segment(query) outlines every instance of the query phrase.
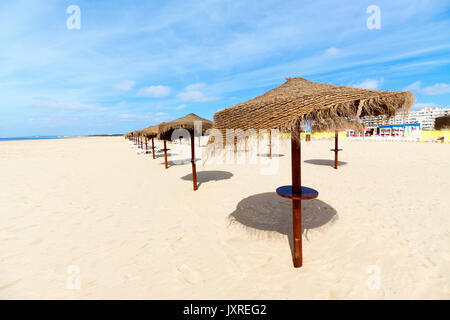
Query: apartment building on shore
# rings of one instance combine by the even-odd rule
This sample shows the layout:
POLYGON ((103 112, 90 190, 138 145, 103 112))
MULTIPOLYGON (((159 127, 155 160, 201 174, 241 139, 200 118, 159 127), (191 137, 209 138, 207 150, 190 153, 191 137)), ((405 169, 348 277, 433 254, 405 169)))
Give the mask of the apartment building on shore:
POLYGON ((400 113, 393 117, 388 120, 384 119, 384 117, 361 117, 361 122, 367 127, 365 128, 370 128, 388 125, 396 125, 411 124, 420 123, 421 130, 434 130, 435 122, 435 118, 438 117, 450 115, 450 108, 422 108, 424 109, 411 111, 407 114, 400 113))

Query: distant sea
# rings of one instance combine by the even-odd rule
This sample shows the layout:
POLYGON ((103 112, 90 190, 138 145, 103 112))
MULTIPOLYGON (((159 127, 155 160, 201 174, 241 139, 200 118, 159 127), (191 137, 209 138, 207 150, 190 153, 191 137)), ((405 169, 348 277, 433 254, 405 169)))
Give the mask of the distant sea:
POLYGON ((111 136, 121 136, 124 134, 100 134, 98 135, 76 136, 41 136, 21 137, 16 137, 0 138, 0 141, 11 141, 30 140, 40 140, 59 139, 63 139, 79 137, 95 137, 102 136, 106 137, 111 136))

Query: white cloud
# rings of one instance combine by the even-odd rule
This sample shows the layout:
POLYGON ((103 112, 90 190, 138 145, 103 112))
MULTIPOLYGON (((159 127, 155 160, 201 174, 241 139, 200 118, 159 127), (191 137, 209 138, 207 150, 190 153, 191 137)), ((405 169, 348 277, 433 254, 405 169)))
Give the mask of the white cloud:
POLYGON ((359 83, 351 84, 350 83, 350 87, 365 89, 376 90, 381 86, 382 80, 371 79, 367 79, 359 83))
POLYGON ((184 101, 190 101, 203 102, 210 101, 211 99, 207 97, 200 91, 185 91, 187 92, 182 92, 178 94, 178 98, 179 98, 184 101))
POLYGON ((435 95, 446 94, 450 93, 450 84, 442 83, 438 83, 430 86, 424 87, 421 86, 421 81, 416 81, 410 85, 405 88, 405 90, 417 91, 418 92, 427 95, 435 95))
POLYGON ((106 108, 95 104, 88 104, 76 102, 63 102, 57 101, 47 98, 42 98, 34 98, 35 102, 34 101, 33 106, 47 108, 63 110, 86 111, 103 111, 107 110, 106 108))
POLYGON ((417 110, 415 109, 431 108, 435 108, 435 107, 439 108, 443 107, 440 105, 432 102, 428 102, 426 103, 415 103, 412 108, 412 109, 417 110))
POLYGON ((340 50, 335 47, 331 47, 329 48, 325 51, 325 55, 329 56, 333 56, 338 54, 342 51, 340 50))
POLYGON ((160 85, 156 85, 158 86, 151 86, 143 88, 139 90, 137 95, 140 96, 147 97, 160 98, 168 96, 170 94, 171 90, 169 87, 160 85))
POLYGON ((120 82, 115 85, 114 86, 115 89, 123 91, 128 91, 132 89, 135 85, 136 83, 134 81, 130 80, 125 80, 120 82))
POLYGON ((185 91, 194 91, 202 89, 206 86, 205 85, 204 83, 195 83, 197 84, 192 84, 185 87, 185 91))
POLYGON ((161 106, 159 105, 155 107, 158 110, 181 110, 185 108, 186 106, 186 104, 181 104, 181 105, 174 107, 167 107, 161 106))
POLYGON ((415 91, 419 90, 421 86, 421 82, 419 81, 417 81, 413 83, 405 88, 404 89, 404 90, 409 91, 415 91))
POLYGON ((170 115, 164 112, 148 113, 141 114, 143 113, 141 113, 126 112, 119 114, 119 119, 123 121, 146 121, 150 123, 155 123, 164 121, 168 121, 170 117, 170 115))
POLYGON ((139 115, 131 113, 121 113, 119 116, 120 119, 127 120, 132 120, 139 119, 143 116, 141 115, 139 115))
POLYGON ((425 87, 420 91, 424 94, 429 95, 433 95, 446 94, 450 93, 450 84, 443 83, 439 83, 431 86, 425 87))
POLYGON ((213 98, 208 97, 201 91, 200 90, 204 88, 206 84, 200 83, 195 83, 197 84, 193 84, 186 86, 184 90, 177 95, 178 98, 184 101, 189 101, 204 102, 214 100, 213 98))

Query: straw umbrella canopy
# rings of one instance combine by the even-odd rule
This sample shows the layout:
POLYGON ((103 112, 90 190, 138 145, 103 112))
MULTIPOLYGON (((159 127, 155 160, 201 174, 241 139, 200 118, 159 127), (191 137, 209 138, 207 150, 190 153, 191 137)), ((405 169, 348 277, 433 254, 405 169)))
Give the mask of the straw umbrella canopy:
MULTIPOLYGON (((316 132, 326 130, 334 127, 334 122, 327 119, 323 119, 314 122, 311 128, 311 132, 316 132)), ((346 129, 363 130, 365 126, 357 120, 352 120, 342 119, 338 127, 342 130, 346 129)), ((339 130, 335 129, 335 138, 334 136, 335 144, 334 149, 329 150, 334 152, 334 168, 338 170, 338 153, 344 149, 339 149, 338 144, 338 131, 339 130)))
POLYGON ((158 133, 158 125, 154 126, 151 126, 147 128, 141 130, 141 134, 146 138, 146 150, 147 148, 147 140, 150 139, 151 139, 152 143, 152 149, 153 159, 155 159, 155 153, 154 142, 154 138, 157 137, 158 133))
POLYGON ((129 134, 135 144, 138 144, 138 136, 139 138, 138 130, 135 130, 129 133, 129 134))
POLYGON ((450 130, 450 116, 441 116, 443 117, 439 117, 435 118, 435 129, 438 130, 450 130))
POLYGON ((136 130, 135 133, 137 137, 138 141, 138 147, 143 148, 143 139, 142 130, 136 130))
POLYGON ((172 134, 175 130, 179 129, 183 129, 187 130, 190 134, 191 138, 191 157, 193 180, 193 187, 194 191, 197 190, 196 163, 195 165, 195 143, 194 138, 196 133, 201 135, 207 130, 212 127, 212 122, 206 119, 200 117, 192 113, 175 120, 165 123, 161 123, 158 127, 158 137, 164 141, 165 163, 166 170, 168 168, 167 159, 167 155, 166 140, 172 140, 172 134), (201 132, 198 132, 199 128, 201 124, 201 132))
POLYGON ((330 130, 346 129, 349 120, 355 119, 359 122, 359 116, 375 116, 384 115, 388 117, 395 115, 398 109, 409 110, 414 101, 414 95, 409 92, 382 91, 361 89, 330 85, 309 81, 303 78, 287 78, 286 82, 280 86, 248 101, 220 111, 214 114, 214 128, 219 130, 222 134, 224 143, 231 143, 226 141, 226 129, 239 129, 246 130, 251 129, 262 130, 278 129, 291 133, 291 145, 292 185, 280 187, 276 190, 279 195, 293 200, 294 267, 302 267, 301 212, 301 199, 315 199, 319 193, 315 190, 301 186, 300 126, 307 121, 311 121, 319 126, 323 125, 330 130))

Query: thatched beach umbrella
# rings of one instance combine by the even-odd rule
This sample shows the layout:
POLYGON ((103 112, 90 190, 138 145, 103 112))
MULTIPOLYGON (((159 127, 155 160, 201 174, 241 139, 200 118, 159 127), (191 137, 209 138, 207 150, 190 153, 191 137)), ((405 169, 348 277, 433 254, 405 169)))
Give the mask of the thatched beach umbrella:
MULTIPOLYGON (((364 127, 364 125, 358 121, 354 120, 347 120, 343 119, 339 124, 339 128, 343 130, 345 129, 362 130, 364 127)), ((329 119, 322 119, 314 122, 311 129, 312 132, 316 132, 326 130, 333 127, 333 122, 330 122, 329 119)), ((338 153, 344 149, 338 149, 338 130, 335 130, 335 135, 334 139, 335 141, 335 145, 334 149, 330 149, 330 151, 333 151, 335 155, 334 160, 334 168, 338 170, 338 153)))
POLYGON ((450 130, 450 116, 443 116, 435 118, 435 129, 438 130, 450 130))
POLYGON ((132 141, 135 143, 133 144, 137 144, 138 142, 138 137, 137 130, 130 132, 130 136, 132 137, 132 141))
POLYGON ((214 128, 219 129, 226 144, 226 129, 240 129, 245 130, 252 129, 261 130, 280 129, 291 133, 291 145, 292 185, 279 187, 276 191, 280 196, 293 200, 293 242, 294 251, 293 258, 295 267, 302 267, 301 206, 301 200, 317 198, 318 191, 301 185, 300 127, 307 121, 312 121, 318 124, 326 123, 327 129, 337 130, 344 127, 348 120, 368 115, 375 116, 382 115, 393 116, 400 107, 407 111, 414 102, 414 95, 409 92, 398 92, 369 90, 330 85, 314 82, 301 78, 288 78, 284 84, 255 98, 218 112, 214 116, 214 128))
MULTIPOLYGON (((158 133, 158 126, 151 126, 142 130, 142 135, 147 139, 151 139, 152 143, 152 147, 153 159, 155 159, 155 153, 154 142, 154 138, 157 137, 158 133)), ((147 149, 147 140, 146 142, 146 151, 147 149)))
POLYGON ((135 143, 138 147, 139 148, 141 143, 140 138, 140 130, 136 130, 132 132, 134 137, 135 137, 135 143))
POLYGON ((142 130, 136 130, 136 133, 138 137, 138 148, 144 149, 143 148, 143 139, 142 130))
MULTIPOLYGON (((199 129, 195 126, 200 123, 202 132, 199 132, 200 136, 204 132, 212 127, 212 122, 208 120, 191 113, 185 116, 175 120, 168 122, 160 124, 158 128, 158 137, 164 140, 165 163, 165 167, 168 168, 167 159, 166 140, 172 140, 172 133, 177 129, 185 129, 189 131, 191 138, 191 157, 193 180, 193 189, 197 191, 197 178, 196 174, 195 153, 195 131, 199 129)), ((178 136, 173 138, 179 138, 178 136)))

